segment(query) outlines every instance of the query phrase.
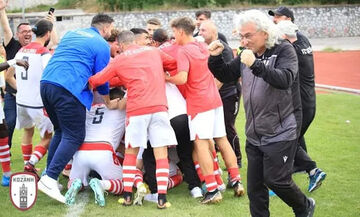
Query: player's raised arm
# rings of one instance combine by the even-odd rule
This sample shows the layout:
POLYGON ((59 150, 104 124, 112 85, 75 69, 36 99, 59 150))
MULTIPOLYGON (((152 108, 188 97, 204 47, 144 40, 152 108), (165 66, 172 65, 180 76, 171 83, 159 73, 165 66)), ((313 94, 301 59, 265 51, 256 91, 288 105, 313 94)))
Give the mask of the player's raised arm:
POLYGON ((4 45, 6 46, 10 41, 13 36, 13 34, 10 27, 8 17, 6 13, 7 0, 0 0, 0 22, 4 32, 4 45))
POLYGON ((105 83, 115 77, 116 77, 116 70, 115 65, 113 60, 108 66, 101 71, 101 72, 94 75, 89 78, 89 87, 91 88, 95 88, 105 83))

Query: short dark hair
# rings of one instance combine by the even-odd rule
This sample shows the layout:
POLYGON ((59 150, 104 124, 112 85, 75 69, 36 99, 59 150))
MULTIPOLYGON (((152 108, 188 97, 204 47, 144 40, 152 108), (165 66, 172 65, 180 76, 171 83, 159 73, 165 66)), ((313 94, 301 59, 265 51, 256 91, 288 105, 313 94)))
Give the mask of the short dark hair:
POLYGON ((105 24, 110 24, 114 22, 114 19, 107 15, 103 14, 98 14, 93 17, 91 22, 91 26, 95 27, 96 25, 105 24))
POLYGON ((111 36, 106 40, 109 42, 115 42, 115 40, 117 40, 118 35, 119 37, 120 31, 117 29, 112 29, 111 32, 111 36))
POLYGON ((157 42, 162 43, 166 42, 168 40, 168 36, 167 31, 161 28, 160 28, 156 30, 155 31, 153 34, 153 40, 157 42))
POLYGON ((52 31, 53 27, 53 23, 48 20, 45 19, 41 19, 37 21, 32 29, 32 30, 36 36, 37 37, 43 37, 47 32, 52 31))
POLYGON ((149 18, 151 19, 147 20, 146 24, 147 22, 147 24, 158 25, 160 26, 161 24, 160 20, 156 18, 149 18))
POLYGON ((193 20, 191 18, 187 17, 178 17, 180 18, 175 18, 175 19, 171 21, 171 26, 172 28, 181 29, 188 35, 192 35, 195 29, 195 25, 193 20))
POLYGON ((19 30, 19 28, 24 25, 31 25, 27 22, 23 22, 19 24, 18 23, 17 30, 18 32, 19 30))
POLYGON ((200 11, 196 11, 195 14, 196 18, 197 18, 202 15, 206 15, 204 16, 209 19, 211 18, 211 11, 207 10, 198 10, 200 11))
POLYGON ((137 35, 145 33, 145 34, 149 34, 148 31, 142 28, 133 28, 129 30, 135 34, 133 35, 137 35))
POLYGON ((118 98, 122 99, 123 98, 125 94, 124 90, 120 87, 113 87, 115 88, 111 88, 110 91, 109 95, 111 100, 118 98))

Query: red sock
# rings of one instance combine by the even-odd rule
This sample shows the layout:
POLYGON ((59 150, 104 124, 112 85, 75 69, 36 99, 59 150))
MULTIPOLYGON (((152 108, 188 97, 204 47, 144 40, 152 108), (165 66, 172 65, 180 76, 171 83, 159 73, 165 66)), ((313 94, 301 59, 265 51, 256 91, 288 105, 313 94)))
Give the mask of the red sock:
POLYGON ((157 184, 158 194, 166 194, 167 192, 168 183, 169 175, 169 166, 168 159, 166 158, 164 159, 160 159, 156 160, 156 176, 157 184))
POLYGON ((183 176, 179 174, 175 175, 171 177, 169 177, 168 185, 168 189, 174 188, 175 187, 179 185, 183 180, 183 176))
POLYGON ((136 173, 134 179, 134 187, 138 188, 137 187, 139 186, 137 185, 143 183, 143 174, 141 170, 137 168, 136 171, 136 173))
POLYGON ((208 176, 204 176, 205 180, 206 187, 208 192, 212 192, 216 190, 217 188, 217 184, 215 178, 215 176, 213 175, 206 175, 208 176))
POLYGON ((29 161, 32 153, 32 144, 26 144, 28 145, 22 144, 21 149, 22 147, 22 151, 24 162, 25 163, 29 161))
POLYGON ((203 177, 202 172, 198 161, 194 161, 195 168, 199 178, 201 182, 204 182, 204 175, 203 177))
POLYGON ((46 154, 47 150, 46 148, 40 145, 36 145, 38 146, 35 146, 34 150, 30 158, 29 162, 33 165, 34 165, 41 160, 44 155, 46 154))
POLYGON ((111 193, 118 195, 122 193, 123 191, 124 186, 123 185, 121 180, 119 179, 115 179, 117 180, 109 180, 111 185, 109 190, 107 190, 111 193))
POLYGON ((124 188, 124 192, 132 192, 132 188, 134 183, 134 180, 136 172, 136 155, 132 154, 125 154, 124 162, 123 167, 123 178, 124 188))
POLYGON ((64 169, 67 170, 71 170, 72 168, 72 158, 66 165, 64 169))
POLYGON ((220 171, 219 166, 218 159, 216 153, 216 151, 212 151, 213 159, 214 163, 213 161, 214 172, 215 178, 218 185, 222 185, 223 183, 223 182, 220 171))
POLYGON ((0 138, 0 160, 3 172, 4 173, 9 172, 11 171, 10 160, 10 149, 8 143, 8 137, 4 137, 6 138, 0 138))
POLYGON ((234 167, 236 168, 229 168, 228 171, 230 175, 230 182, 233 183, 238 182, 236 181, 241 181, 241 179, 238 167, 234 167))

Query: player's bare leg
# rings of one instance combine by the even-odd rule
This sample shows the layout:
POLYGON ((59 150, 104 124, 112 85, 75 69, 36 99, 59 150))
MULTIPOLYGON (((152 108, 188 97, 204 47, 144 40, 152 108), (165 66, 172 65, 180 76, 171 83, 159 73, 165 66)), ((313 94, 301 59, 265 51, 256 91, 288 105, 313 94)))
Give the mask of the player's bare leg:
POLYGON ((199 163, 206 185, 208 191, 201 202, 205 204, 210 203, 215 203, 221 201, 222 197, 220 192, 218 191, 217 186, 216 180, 213 171, 214 173, 213 166, 213 159, 211 155, 210 149, 211 141, 208 139, 200 139, 196 138, 194 142, 194 149, 197 153, 198 159, 199 159, 199 163))
POLYGON ((218 146, 219 149, 223 158, 227 169, 230 175, 230 179, 229 181, 231 185, 234 189, 234 195, 239 197, 244 195, 245 191, 241 181, 239 170, 237 163, 237 159, 235 154, 226 136, 218 138, 214 138, 215 141, 218 146))
POLYGON ((24 171, 30 172, 36 175, 38 178, 39 179, 35 166, 44 156, 47 152, 52 136, 52 133, 46 132, 45 132, 38 145, 36 146, 35 146, 34 150, 31 155, 29 161, 25 164, 24 171))
POLYGON ((219 191, 224 192, 225 192, 226 188, 226 185, 225 185, 221 176, 222 175, 222 171, 220 167, 216 151, 215 146, 215 144, 211 139, 210 144, 210 150, 213 158, 214 168, 214 173, 216 181, 218 186, 217 187, 219 191))

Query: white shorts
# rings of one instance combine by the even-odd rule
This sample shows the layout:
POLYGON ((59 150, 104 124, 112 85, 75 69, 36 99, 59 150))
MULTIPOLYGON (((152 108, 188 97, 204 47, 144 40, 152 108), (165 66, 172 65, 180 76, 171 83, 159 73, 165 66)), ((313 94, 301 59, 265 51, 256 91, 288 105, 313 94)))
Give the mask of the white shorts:
POLYGON ((4 121, 5 117, 3 109, 3 104, 4 103, 0 102, 0 124, 3 124, 3 119, 4 121))
POLYGON ((225 136, 226 136, 226 132, 224 118, 223 106, 221 106, 214 109, 205 112, 199 113, 195 116, 195 118, 191 120, 190 116, 189 115, 189 120, 190 138, 192 142, 196 139, 194 138, 204 139, 208 139, 219 138, 225 136))
POLYGON ((16 128, 18 129, 27 128, 31 128, 35 126, 39 131, 42 138, 43 137, 44 137, 45 132, 51 133, 54 131, 53 126, 49 118, 50 117, 45 116, 43 109, 44 108, 30 108, 17 105, 17 111, 16 128))
POLYGON ((132 116, 128 118, 126 127, 125 132, 125 147, 127 148, 131 147, 134 148, 139 147, 143 147, 146 149, 147 145, 147 141, 149 140, 153 148, 166 146, 173 145, 177 145, 176 137, 173 129, 170 124, 169 118, 167 112, 158 112, 156 113, 136 116, 132 116))
MULTIPOLYGON (((109 150, 82 150, 84 143, 74 155, 73 158, 72 168, 70 174, 70 180, 77 178, 81 179, 82 183, 86 186, 88 185, 88 176, 91 170, 95 171, 101 176, 102 180, 109 180, 122 179, 123 169, 116 157, 114 156, 114 152, 109 150)), ((98 143, 100 145, 109 146, 113 147, 109 144, 104 144, 98 143)))

